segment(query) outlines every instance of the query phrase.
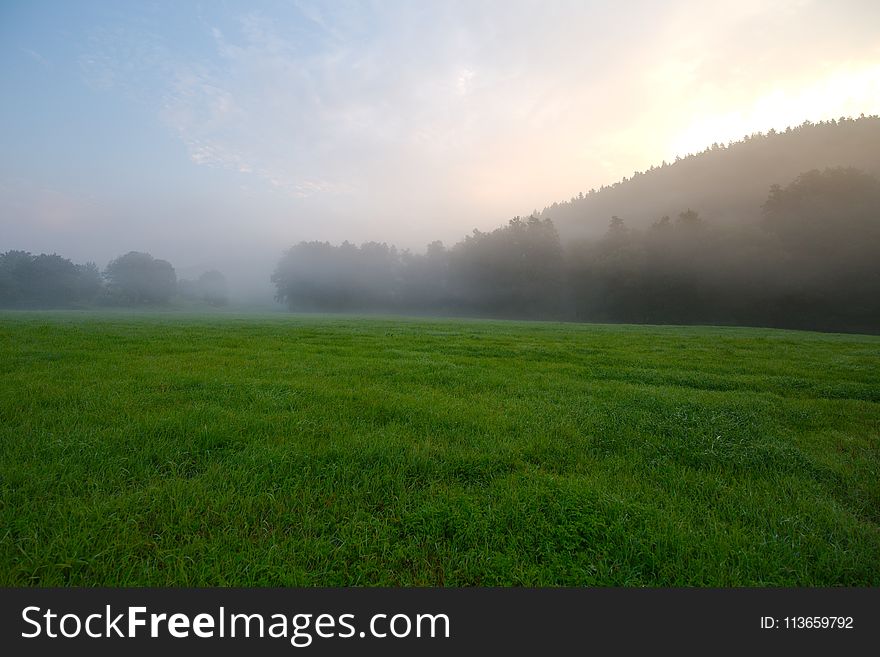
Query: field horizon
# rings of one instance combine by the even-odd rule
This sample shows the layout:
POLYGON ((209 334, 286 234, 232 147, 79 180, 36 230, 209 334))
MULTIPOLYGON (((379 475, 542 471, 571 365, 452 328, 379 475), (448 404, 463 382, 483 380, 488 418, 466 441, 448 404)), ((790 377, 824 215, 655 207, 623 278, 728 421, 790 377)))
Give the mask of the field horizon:
POLYGON ((880 579, 880 337, 763 328, 600 324, 426 317, 105 311, 0 311, 0 457, 1 585, 15 586, 879 586, 880 579))

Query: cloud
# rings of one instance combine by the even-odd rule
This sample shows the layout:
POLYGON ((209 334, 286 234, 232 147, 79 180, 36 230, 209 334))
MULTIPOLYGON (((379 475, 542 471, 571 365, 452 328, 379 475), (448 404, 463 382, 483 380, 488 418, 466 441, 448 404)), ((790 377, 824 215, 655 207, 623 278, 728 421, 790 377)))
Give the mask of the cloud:
POLYGON ((37 52, 31 49, 27 48, 21 48, 21 51, 34 61, 44 68, 49 68, 51 65, 49 61, 43 56, 37 52))
MULTIPOLYGON (((277 194, 313 212, 356 213, 374 233, 451 237, 477 224, 484 227, 673 157, 678 149, 697 150, 728 135, 730 126, 743 133, 766 128, 761 121, 804 120, 797 106, 819 107, 813 88, 841 91, 833 80, 851 79, 853 86, 880 58, 870 44, 870 28, 842 29, 853 24, 846 11, 800 0, 717 3, 694 2, 609 4, 573 2, 318 3, 301 0, 291 5, 264 5, 236 16, 212 4, 194 27, 202 48, 184 48, 157 34, 112 26, 96 33, 82 64, 93 85, 118 87, 150 104, 185 146, 192 164, 234 172, 248 189, 277 194), (816 70, 831 61, 827 87, 816 87, 816 70), (787 98, 771 112, 761 108, 780 88, 787 98), (833 38, 824 33, 822 23, 836 27, 833 38), (860 67, 836 61, 856 57, 860 67), (850 78, 831 75, 846 68, 850 78)), ((824 113, 875 101, 866 96, 821 104, 824 113)))

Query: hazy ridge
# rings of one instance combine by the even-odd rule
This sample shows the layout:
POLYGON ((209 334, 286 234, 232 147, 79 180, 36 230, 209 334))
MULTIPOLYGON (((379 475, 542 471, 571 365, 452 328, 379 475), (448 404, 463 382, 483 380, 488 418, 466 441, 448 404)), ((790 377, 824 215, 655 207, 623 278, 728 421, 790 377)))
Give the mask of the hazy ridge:
POLYGON ((605 233, 611 215, 619 216, 632 228, 644 228, 664 215, 674 216, 690 207, 711 223, 729 223, 757 221, 771 184, 787 185, 803 172, 834 167, 853 167, 875 175, 880 174, 880 116, 868 116, 854 119, 847 118, 817 123, 807 123, 779 132, 758 133, 728 145, 713 144, 701 153, 688 156, 671 163, 661 163, 645 172, 637 172, 631 177, 563 202, 555 202, 540 213, 541 218, 552 218, 563 240, 582 237, 595 237, 605 233))

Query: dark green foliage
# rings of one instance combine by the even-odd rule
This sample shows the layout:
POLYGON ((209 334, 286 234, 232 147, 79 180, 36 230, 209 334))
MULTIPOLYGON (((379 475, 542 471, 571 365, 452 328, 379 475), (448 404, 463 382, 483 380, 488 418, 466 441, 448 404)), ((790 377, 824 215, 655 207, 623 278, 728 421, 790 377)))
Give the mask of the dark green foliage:
POLYGON ((177 282, 175 271, 168 261, 153 258, 149 253, 130 252, 115 259, 108 264, 105 274, 111 299, 124 305, 157 304, 168 303, 176 292, 177 282))
POLYGON ((793 256, 813 258, 818 255, 827 255, 829 251, 839 252, 839 259, 846 255, 850 265, 852 255, 860 262, 876 258, 880 250, 880 181, 875 177, 853 168, 835 168, 822 171, 814 170, 801 175, 785 188, 774 184, 763 207, 763 224, 766 230, 779 238, 793 256))
POLYGON ((773 271, 773 280, 768 283, 784 301, 783 306, 790 317, 803 324, 806 318, 823 315, 830 325, 854 325, 873 332, 880 331, 880 180, 851 167, 806 172, 786 187, 774 186, 763 208, 763 226, 774 238, 779 266, 773 271))
POLYGON ((56 254, 49 255, 45 254, 35 255, 21 251, 9 251, 0 255, 0 307, 13 308, 60 308, 81 307, 91 304, 102 289, 101 276, 95 264, 78 265, 56 254))
POLYGON ((70 313, 5 313, 0 321, 0 585, 252 586, 318 586, 377 585, 880 586, 880 338, 773 330, 392 319, 96 314, 70 313))
POLYGON ((704 220, 695 210, 683 211, 673 223, 666 215, 645 231, 629 229, 623 220, 614 217, 604 238, 572 241, 566 252, 573 317, 579 320, 654 323, 737 324, 877 333, 880 329, 880 185, 876 178, 850 167, 804 173, 786 187, 773 186, 763 209, 763 222, 735 228, 704 220))
POLYGON ((450 253, 449 276, 450 291, 460 308, 466 312, 496 316, 551 317, 558 316, 562 309, 562 296, 564 277, 564 265, 559 237, 551 221, 532 216, 526 220, 516 217, 505 226, 490 233, 476 231, 454 247, 450 253))

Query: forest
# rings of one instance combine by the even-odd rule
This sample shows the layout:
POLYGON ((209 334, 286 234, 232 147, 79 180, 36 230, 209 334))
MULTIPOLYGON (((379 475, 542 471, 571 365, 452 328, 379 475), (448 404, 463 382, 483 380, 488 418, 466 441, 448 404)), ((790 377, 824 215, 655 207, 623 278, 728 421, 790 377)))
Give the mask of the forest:
POLYGON ((877 333, 880 326, 880 180, 858 169, 841 167, 806 172, 785 186, 771 185, 756 223, 732 224, 717 223, 686 206, 673 217, 662 215, 645 229, 631 228, 624 217, 612 215, 603 236, 562 241, 551 218, 515 217, 507 225, 490 232, 475 231, 449 249, 435 241, 420 255, 384 244, 368 243, 362 245, 303 242, 286 251, 272 278, 279 300, 295 311, 400 312, 603 322, 743 325, 877 333))
MULTIPOLYGON (((419 254, 384 242, 351 243, 299 242, 284 252, 271 277, 277 302, 296 312, 393 313, 623 323, 743 325, 849 332, 880 333, 880 116, 837 120, 755 135, 681 159, 521 217, 491 231, 476 230, 449 247, 435 240, 419 254)), ((85 308, 97 306, 153 306, 179 302, 218 306, 229 303, 228 283, 220 271, 206 271, 196 280, 178 280, 173 265, 146 253, 131 252, 117 258, 102 271, 93 263, 75 264, 62 256, 11 251, 0 254, 0 308, 85 308)))

